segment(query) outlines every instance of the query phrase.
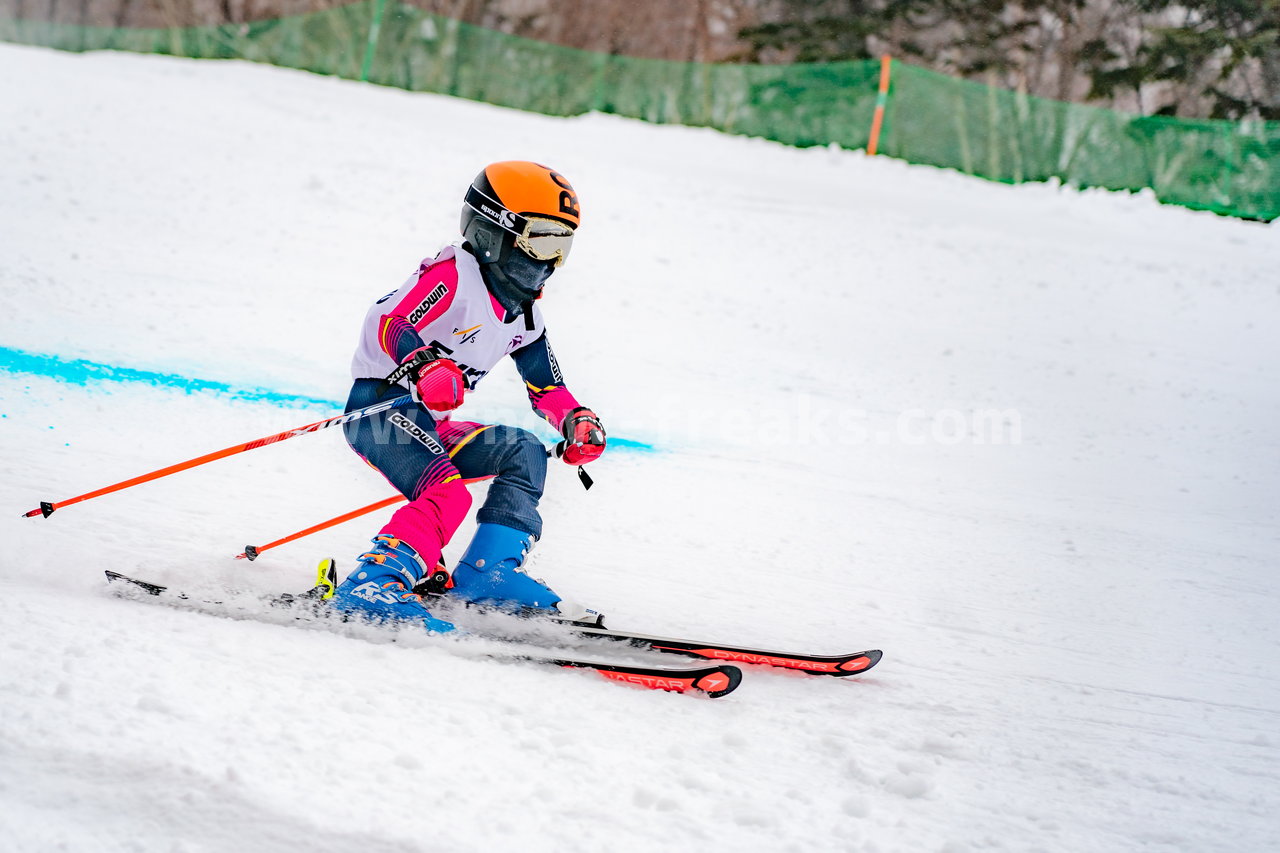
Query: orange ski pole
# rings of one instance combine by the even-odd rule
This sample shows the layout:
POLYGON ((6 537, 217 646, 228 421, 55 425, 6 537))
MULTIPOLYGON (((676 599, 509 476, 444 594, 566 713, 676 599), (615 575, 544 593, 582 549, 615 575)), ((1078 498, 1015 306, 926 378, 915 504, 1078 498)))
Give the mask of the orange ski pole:
POLYGON ((878 92, 867 151, 867 156, 874 156, 877 152, 884 114, 888 99, 891 68, 891 58, 888 54, 882 57, 878 92))
POLYGON ((397 494, 361 508, 343 514, 261 546, 246 545, 242 553, 236 555, 234 559, 243 559, 254 560, 263 552, 358 517, 406 500, 403 495, 397 494))
POLYGON ((55 502, 42 501, 38 507, 23 514, 26 517, 43 516, 47 518, 57 509, 154 480, 220 459, 333 426, 348 423, 411 402, 411 398, 407 395, 324 420, 214 452, 88 492, 78 496, 55 502))
MULTIPOLYGON (((296 540, 352 519, 365 515, 406 500, 403 495, 398 494, 348 512, 261 546, 247 545, 242 553, 235 555, 235 559, 246 559, 253 561, 265 551, 296 540)), ((487 476, 461 480, 467 485, 491 478, 487 476)))

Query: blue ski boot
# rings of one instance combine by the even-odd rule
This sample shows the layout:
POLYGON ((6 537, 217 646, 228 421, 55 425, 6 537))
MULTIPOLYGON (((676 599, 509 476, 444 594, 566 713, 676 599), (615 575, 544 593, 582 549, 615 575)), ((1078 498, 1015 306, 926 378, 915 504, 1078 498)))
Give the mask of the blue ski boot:
POLYGON ((481 523, 463 556, 459 560, 452 574, 453 586, 447 593, 450 597, 473 604, 518 611, 536 610, 557 613, 555 606, 561 598, 543 583, 527 575, 521 567, 534 542, 533 535, 510 527, 493 523, 481 523))
POLYGON ((422 624, 429 632, 444 633, 456 630, 452 624, 432 616, 420 596, 412 591, 428 570, 417 552, 406 543, 389 535, 379 535, 373 539, 374 547, 359 558, 359 564, 337 588, 329 602, 335 609, 377 620, 413 621, 422 624))

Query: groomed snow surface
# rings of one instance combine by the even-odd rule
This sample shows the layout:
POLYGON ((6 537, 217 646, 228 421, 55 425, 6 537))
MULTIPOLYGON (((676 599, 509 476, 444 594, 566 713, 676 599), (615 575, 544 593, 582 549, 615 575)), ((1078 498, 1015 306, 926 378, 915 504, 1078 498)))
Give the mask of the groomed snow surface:
MULTIPOLYGON (((256 65, 0 46, 0 342, 10 369, 0 372, 0 851, 669 851, 1270 850, 1280 845, 1279 439, 1280 231, 1157 204, 1150 197, 995 184, 900 162, 595 115, 563 120, 256 65), (463 187, 487 161, 517 158, 551 163, 576 183, 586 216, 572 260, 552 281, 543 306, 567 380, 616 436, 654 448, 616 447, 593 468, 598 486, 585 493, 568 467, 554 463, 533 572, 624 628, 818 651, 884 648, 884 663, 863 678, 835 680, 749 670, 738 692, 719 701, 627 688, 582 672, 476 658, 477 646, 226 618, 111 596, 103 568, 213 594, 306 589, 321 555, 350 566, 388 511, 240 562, 234 554, 391 493, 330 429, 31 520, 20 512, 180 460, 325 417, 346 393, 347 365, 364 309, 454 235, 463 187), (251 398, 145 381, 88 379, 59 368, 78 359, 267 392, 251 398)), ((464 414, 529 423, 523 391, 509 365, 487 380, 464 414)))

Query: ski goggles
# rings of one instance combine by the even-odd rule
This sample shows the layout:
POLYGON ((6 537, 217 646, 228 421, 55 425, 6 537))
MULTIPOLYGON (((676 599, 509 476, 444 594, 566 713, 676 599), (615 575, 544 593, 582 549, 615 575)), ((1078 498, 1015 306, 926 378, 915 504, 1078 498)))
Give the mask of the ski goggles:
POLYGON ((534 216, 522 216, 511 211, 473 186, 469 190, 465 199, 466 204, 492 222, 515 236, 515 244, 529 256, 541 261, 555 261, 556 268, 561 266, 570 254, 574 233, 574 229, 564 223, 547 218, 534 216))
POLYGON ((567 258, 571 249, 574 233, 573 229, 563 223, 529 216, 526 220, 527 225, 523 232, 516 234, 516 245, 532 257, 541 261, 549 261, 554 259, 557 267, 561 266, 567 258))

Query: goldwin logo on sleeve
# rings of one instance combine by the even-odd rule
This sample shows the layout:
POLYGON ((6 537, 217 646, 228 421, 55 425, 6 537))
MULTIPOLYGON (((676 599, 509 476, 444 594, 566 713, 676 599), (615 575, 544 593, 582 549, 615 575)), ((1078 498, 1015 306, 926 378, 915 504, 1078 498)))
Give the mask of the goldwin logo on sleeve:
POLYGON ((448 289, 444 283, 439 283, 410 314, 407 319, 411 324, 415 324, 421 320, 430 310, 435 305, 448 293, 448 289))

